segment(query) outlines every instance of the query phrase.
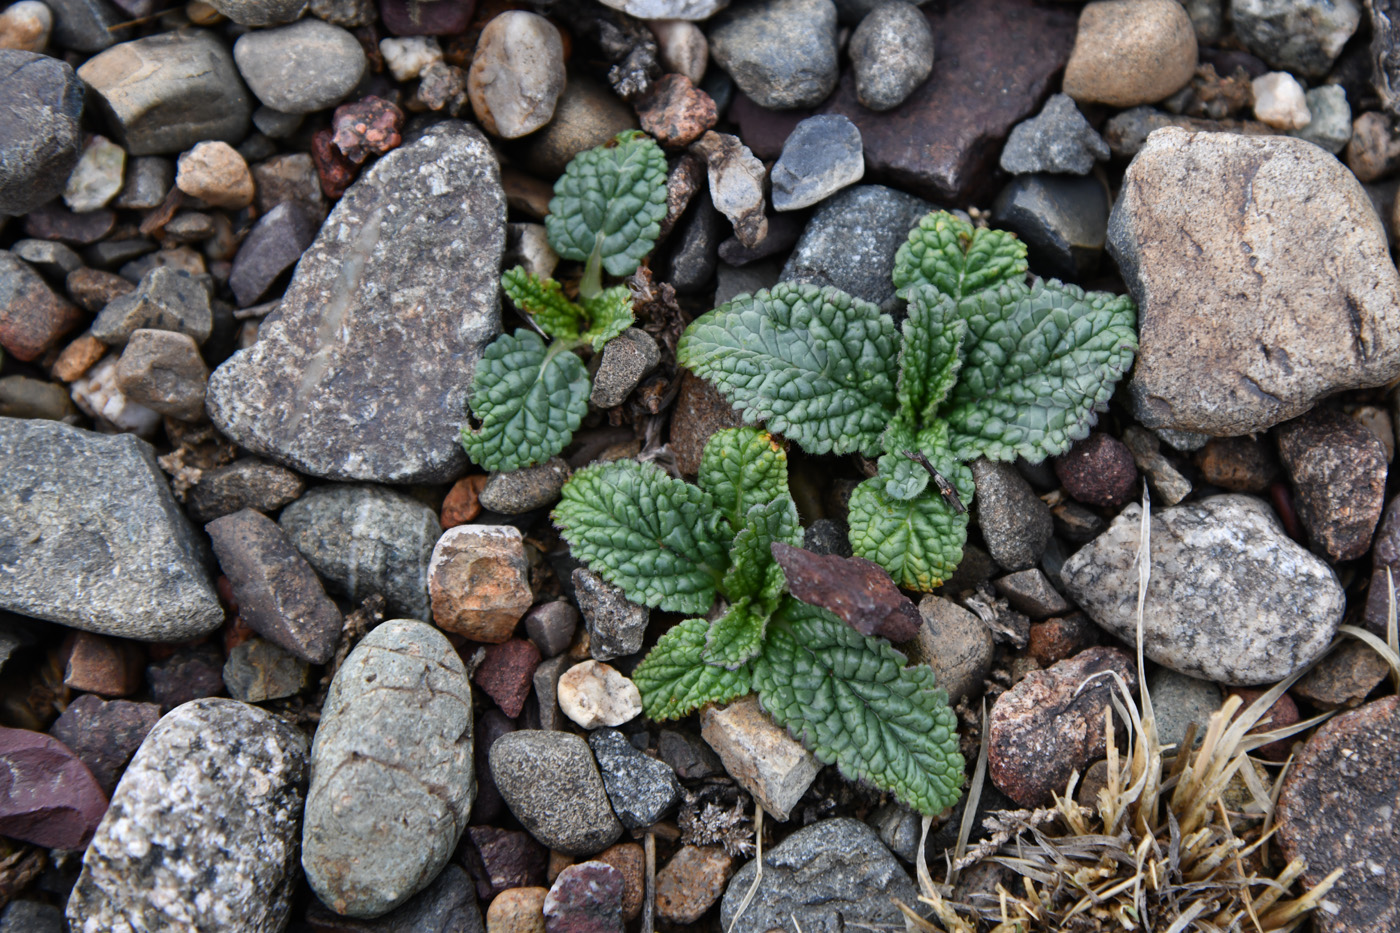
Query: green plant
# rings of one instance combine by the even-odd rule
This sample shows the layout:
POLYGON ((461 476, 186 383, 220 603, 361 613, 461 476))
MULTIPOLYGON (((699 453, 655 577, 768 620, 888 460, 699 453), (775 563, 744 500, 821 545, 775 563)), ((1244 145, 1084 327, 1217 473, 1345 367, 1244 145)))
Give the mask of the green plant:
POLYGON ((1011 233, 979 228, 942 211, 921 219, 898 252, 893 279, 909 310, 900 335, 891 318, 873 305, 833 288, 786 284, 736 298, 692 322, 678 346, 679 362, 709 381, 752 422, 761 420, 813 453, 859 453, 878 458, 878 474, 862 483, 850 499, 850 540, 855 553, 881 564, 902 587, 930 591, 949 576, 960 561, 975 484, 966 462, 978 458, 1037 461, 1063 452, 1086 435, 1136 351, 1135 308, 1129 297, 1090 292, 1052 280, 1026 285, 1026 249, 1011 233))
POLYGON ((766 712, 800 739, 823 763, 836 763, 845 775, 889 791, 922 813, 937 814, 954 805, 960 793, 964 763, 958 749, 955 718, 929 666, 910 666, 885 640, 860 635, 832 614, 786 595, 784 574, 770 553, 773 542, 802 543, 797 511, 788 489, 786 452, 772 437, 751 427, 719 431, 706 443, 696 486, 669 476, 653 464, 620 461, 591 465, 569 479, 553 516, 575 556, 637 603, 698 617, 723 600, 724 610, 716 619, 688 618, 667 632, 633 673, 647 714, 657 721, 680 717, 709 702, 726 702, 755 690, 766 712))
POLYGON ((462 445, 473 461, 492 471, 514 470, 547 460, 566 447, 586 412, 590 388, 588 373, 575 351, 589 345, 595 353, 633 323, 632 299, 627 286, 602 287, 602 272, 621 277, 632 273, 654 244, 666 211, 666 160, 654 139, 630 130, 618 135, 611 143, 576 155, 559 179, 545 219, 548 241, 560 257, 585 262, 576 303, 567 298, 559 281, 539 278, 518 266, 502 274, 502 290, 550 341, 527 329, 499 336, 486 350, 475 371, 469 395, 471 412, 480 427, 462 426, 462 445))

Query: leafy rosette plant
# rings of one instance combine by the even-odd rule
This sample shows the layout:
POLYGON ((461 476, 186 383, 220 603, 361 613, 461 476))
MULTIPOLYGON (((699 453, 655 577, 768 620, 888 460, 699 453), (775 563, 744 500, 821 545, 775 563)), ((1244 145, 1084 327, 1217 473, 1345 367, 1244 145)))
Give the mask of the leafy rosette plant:
POLYGON ((576 557, 638 604, 693 616, 668 631, 633 673, 647 714, 657 720, 679 718, 710 702, 726 702, 755 691, 764 709, 803 742, 822 763, 836 763, 844 775, 891 792, 921 813, 940 814, 958 801, 965 763, 958 750, 955 717, 929 666, 906 667, 906 660, 883 639, 861 635, 828 611, 801 603, 786 593, 785 575, 771 553, 773 542, 802 543, 797 511, 788 489, 786 451, 770 436, 752 427, 718 431, 705 446, 697 486, 671 477, 654 465, 627 460, 593 465, 578 472, 566 483, 554 517, 576 557), (701 617, 718 606, 723 608, 713 620, 701 617))
POLYGON ((545 221, 548 241, 560 257, 585 262, 576 302, 567 298, 559 281, 539 278, 518 265, 502 274, 503 292, 551 341, 525 329, 498 337, 486 350, 475 371, 469 395, 471 413, 480 426, 463 425, 460 441, 473 461, 491 471, 511 471, 545 461, 565 448, 586 413, 591 386, 585 366, 575 351, 587 345, 597 352, 634 322, 631 295, 626 285, 603 288, 602 272, 621 277, 632 273, 653 246, 666 213, 666 160, 657 143, 638 131, 620 133, 611 143, 576 155, 556 184, 545 221))
POLYGON ((850 538, 854 553, 880 564, 902 587, 930 591, 951 575, 961 559, 975 484, 966 462, 979 458, 1038 461, 1062 453, 1087 434, 1136 351, 1135 307, 1129 297, 1091 292, 1054 280, 1026 284, 1026 247, 1009 232, 974 227, 944 211, 924 217, 897 253, 893 279, 909 310, 901 331, 876 306, 836 289, 788 284, 738 297, 692 322, 678 345, 678 359, 710 382, 752 422, 762 421, 814 454, 859 452, 878 459, 878 473, 858 486, 850 501, 850 538))

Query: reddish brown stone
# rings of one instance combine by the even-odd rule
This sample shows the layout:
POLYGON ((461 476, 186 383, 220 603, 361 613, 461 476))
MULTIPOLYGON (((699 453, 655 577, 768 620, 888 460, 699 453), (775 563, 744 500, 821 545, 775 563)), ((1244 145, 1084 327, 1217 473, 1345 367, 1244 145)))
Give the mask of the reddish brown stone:
POLYGON ((1206 482, 1237 492, 1263 493, 1276 479, 1279 471, 1277 461, 1269 448, 1259 440, 1247 436, 1214 438, 1196 455, 1196 461, 1206 482))
POLYGON ((77 245, 89 245, 106 237, 116 227, 116 215, 114 211, 103 209, 81 213, 75 213, 66 209, 59 201, 54 201, 25 215, 23 228, 26 236, 37 239, 56 240, 77 245))
POLYGON ((1374 649, 1360 641, 1347 639, 1321 659, 1310 671, 1293 686, 1292 692, 1315 706, 1325 709, 1338 709, 1358 706, 1390 673, 1389 665, 1374 649))
POLYGON ((69 343, 59 355, 52 368, 52 375, 61 381, 71 383, 80 378, 107 353, 107 346, 92 336, 90 332, 86 332, 69 343))
POLYGON ((1315 409, 1277 428, 1280 458, 1294 486, 1296 511, 1314 550, 1333 561, 1351 560, 1363 555, 1368 549, 1383 507, 1387 468, 1384 449, 1379 439, 1366 427, 1338 410, 1315 409))
POLYGON ((332 123, 334 144, 349 161, 357 165, 361 164, 371 155, 382 155, 399 146, 402 142, 401 131, 405 118, 402 110, 389 101, 370 95, 359 101, 341 105, 335 109, 332 123))
POLYGON ((541 660, 540 652, 533 642, 521 639, 512 640, 488 647, 483 661, 473 676, 473 681, 498 704, 503 712, 512 719, 520 715, 533 683, 533 675, 541 660))
POLYGON ((65 281, 65 287, 71 299, 84 310, 94 314, 99 312, 114 299, 128 294, 136 290, 136 284, 115 273, 81 267, 69 273, 65 281))
POLYGON ((1096 431, 1077 443, 1066 453, 1052 461, 1055 473, 1069 495, 1076 500, 1092 506, 1114 508, 1122 505, 1134 496, 1137 490, 1138 473, 1132 453, 1124 443, 1107 434, 1096 431))
POLYGON ((139 645, 132 642, 86 632, 78 632, 70 636, 65 646, 67 656, 64 683, 73 690, 113 697, 129 696, 141 688, 144 653, 139 645))
MULTIPOLYGON (((1299 709, 1292 697, 1285 693, 1268 709, 1248 734, 1252 735, 1286 727, 1297 723, 1300 719, 1299 709)), ((1282 762, 1286 760, 1298 738, 1279 739, 1256 750, 1256 754, 1269 761, 1282 762)), ((1266 689, 1243 688, 1231 688, 1229 693, 1240 697, 1242 701, 1241 712, 1266 692, 1266 689)))
POLYGON ((636 108, 642 129, 656 138, 663 146, 677 148, 689 145, 717 123, 717 110, 714 100, 705 92, 695 87, 688 77, 677 74, 667 74, 654 84, 652 93, 638 102, 636 108))
POLYGON ((485 474, 478 474, 459 479, 449 491, 443 502, 440 517, 441 528, 446 529, 470 522, 479 515, 482 509, 478 498, 490 477, 485 474))
POLYGON ((937 55, 930 77, 897 108, 876 114, 857 102, 853 74, 848 72, 822 112, 845 114, 861 130, 869 173, 910 191, 954 206, 987 198, 1001 147, 1012 126, 1036 112, 1048 94, 1053 77, 1065 66, 1076 35, 1077 11, 1071 4, 1039 4, 1031 0, 958 0, 922 8, 937 39, 937 55))
POLYGON ((615 867, 623 875, 623 895, 622 902, 623 920, 630 921, 639 916, 643 905, 645 878, 645 859, 643 847, 637 843, 627 842, 615 844, 591 858, 615 867))
POLYGON ((1391 596, 1393 591, 1398 612, 1400 612, 1400 495, 1387 505, 1372 545, 1372 572, 1364 616, 1365 627, 1375 634, 1386 637, 1391 596))
POLYGON ((489 826, 473 826, 468 828, 467 833, 471 841, 471 861, 469 867, 476 881, 478 895, 484 902, 511 888, 545 885, 549 854, 547 849, 526 832, 507 830, 489 826))
POLYGON ((543 908, 547 933, 623 933, 622 908, 624 881, 620 872, 610 865, 597 861, 588 861, 562 869, 551 888, 543 908))
POLYGON ((698 473, 704 445, 716 431, 742 425, 741 416, 710 383, 686 371, 683 376, 671 423, 670 445, 681 473, 691 475, 698 473))
POLYGON ((50 729, 50 734, 68 746, 90 770, 106 794, 112 793, 123 771, 142 742, 161 716, 159 705, 121 700, 105 701, 91 694, 84 694, 72 702, 50 729))
POLYGON ((883 568, 864 558, 821 555, 781 542, 771 544, 772 555, 784 572, 790 592, 797 600, 832 611, 862 635, 884 637, 895 643, 906 642, 917 634, 921 619, 915 604, 901 593, 883 568))
POLYGON ((727 883, 734 870, 734 858, 717 846, 700 847, 687 845, 681 848, 666 866, 658 872, 656 882, 656 910, 659 918, 672 923, 689 924, 698 921, 724 892, 727 883))
POLYGON ((86 846, 107 807, 107 799, 92 773, 69 748, 56 739, 38 732, 0 727, 0 835, 50 848, 81 850, 86 846))
POLYGON ((383 25, 395 36, 428 35, 452 35, 464 31, 471 22, 472 14, 476 4, 475 0, 380 0, 379 5, 383 25))
POLYGON ((52 291, 40 275, 22 260, 7 252, 0 252, 0 347, 15 358, 27 362, 39 357, 56 344, 61 337, 79 325, 83 316, 79 310, 52 291))
POLYGON ((327 127, 314 133, 311 143, 311 154, 316 167, 322 191, 331 200, 339 199, 356 178, 358 170, 334 144, 334 132, 327 127))
POLYGON ((1082 613, 1075 613, 1068 616, 1053 618, 1031 625, 1028 640, 1028 652, 1043 667, 1048 667, 1098 643, 1101 630, 1082 613))

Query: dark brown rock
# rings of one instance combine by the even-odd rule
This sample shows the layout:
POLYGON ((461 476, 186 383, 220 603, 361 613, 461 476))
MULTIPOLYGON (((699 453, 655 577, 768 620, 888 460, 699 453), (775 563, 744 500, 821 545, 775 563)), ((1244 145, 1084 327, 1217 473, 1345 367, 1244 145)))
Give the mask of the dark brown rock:
POLYGON ((1305 886, 1315 885, 1339 867, 1344 871, 1326 897, 1328 908, 1314 912, 1311 919, 1319 933, 1394 933, 1400 929, 1400 822, 1393 815, 1400 810, 1400 759, 1394 752, 1400 745, 1400 697, 1391 696, 1334 719, 1322 726, 1302 748, 1284 783, 1277 808, 1280 847, 1285 859, 1303 858, 1307 865, 1301 880, 1305 886))
POLYGON ((75 632, 64 645, 67 656, 63 683, 72 690, 99 694, 105 697, 121 697, 133 694, 141 688, 145 654, 139 644, 123 639, 113 638, 89 632, 75 632))
POLYGON ((1136 685, 1135 665, 1126 652, 1116 648, 1095 646, 1044 671, 1034 671, 996 701, 991 713, 989 728, 989 774, 994 784, 1021 807, 1036 807, 1048 801, 1052 792, 1062 793, 1073 770, 1082 771, 1105 752, 1105 716, 1111 713, 1110 691, 1117 689, 1113 677, 1101 676, 1083 690, 1079 689, 1088 677, 1110 671, 1117 673, 1132 691, 1136 685))
POLYGON ((526 832, 501 829, 490 826, 472 826, 466 830, 479 863, 471 865, 476 878, 478 896, 483 900, 488 900, 513 887, 545 886, 549 852, 526 832))
POLYGON ((86 245, 95 243, 110 234, 116 225, 116 215, 114 211, 105 209, 76 213, 68 210, 56 200, 25 215, 23 227, 24 233, 30 238, 59 241, 75 245, 86 245))
POLYGON ((69 295, 82 309, 91 313, 98 313, 111 301, 136 291, 136 284, 116 273, 93 269, 81 268, 68 274, 65 281, 65 287, 69 295))
POLYGON ((844 114, 861 130, 868 171, 902 188, 945 203, 964 204, 989 195, 988 185, 1004 140, 1016 123, 1036 113, 1049 92, 1052 78, 1065 66, 1075 38, 1076 12, 1065 5, 1041 5, 1028 0, 962 0, 923 8, 937 42, 937 54, 930 77, 898 107, 877 114, 857 103, 854 75, 848 73, 823 111, 844 114))
POLYGON ((1314 550, 1333 561, 1350 560, 1365 554, 1383 508, 1387 467, 1384 448, 1376 436, 1353 418, 1332 409, 1316 409, 1278 428, 1280 458, 1295 490, 1295 506, 1314 550))
POLYGON ((780 542, 774 542, 770 547, 774 557, 784 571, 790 592, 797 599, 833 612, 861 634, 883 637, 897 643, 912 639, 919 630, 920 616, 912 601, 902 594, 884 570, 874 562, 858 557, 847 558, 836 555, 820 555, 780 542))
POLYGON ((1075 444, 1070 450, 1053 461, 1055 473, 1069 495, 1076 500, 1092 506, 1114 508, 1132 499, 1137 491, 1138 474, 1133 456, 1128 447, 1116 438, 1101 432, 1095 432, 1075 444))
MULTIPOLYGON (((1300 714, 1296 703, 1289 694, 1283 693, 1269 708, 1247 734, 1252 735, 1283 728, 1297 723, 1300 719, 1300 714)), ((1255 754, 1267 760, 1280 763, 1287 760, 1297 739, 1294 737, 1275 741, 1256 750, 1255 754)), ((1240 697, 1242 701, 1241 712, 1266 692, 1264 689, 1246 688, 1232 688, 1229 693, 1240 697)))
POLYGON ((677 148, 686 146, 714 127, 718 118, 715 103, 707 93, 695 87, 689 78, 678 74, 668 74, 655 83, 651 94, 638 101, 636 109, 642 129, 656 138, 663 146, 677 148))
POLYGON ((252 629, 302 660, 317 664, 326 663, 335 651, 342 625, 341 613, 325 593, 319 578, 276 523, 258 511, 247 509, 219 518, 205 526, 216 555, 231 586, 241 619, 252 629))
POLYGON ((480 717, 475 725, 474 750, 474 766, 478 784, 478 793, 471 815, 472 822, 479 824, 489 824, 506 812, 505 804, 490 770, 488 757, 491 745, 502 736, 515 730, 515 724, 498 709, 487 709, 480 717))
POLYGON ((50 848, 78 850, 86 846, 107 808, 107 799, 97 781, 73 751, 56 739, 38 732, 0 727, 0 835, 50 848))
POLYGON ((1043 667, 1048 667, 1099 643, 1101 631, 1084 613, 1077 612, 1067 616, 1049 619, 1031 625, 1028 640, 1028 652, 1043 667))
POLYGON ((612 866, 598 861, 588 861, 565 868, 554 883, 545 901, 544 910, 546 933, 623 933, 622 905, 624 882, 622 873, 612 866))
POLYGON ((305 491, 305 482, 294 472, 281 466, 250 458, 244 458, 205 473, 187 496, 186 504, 191 517, 198 523, 203 524, 244 509, 270 513, 295 500, 305 491))
POLYGON ((478 498, 490 479, 490 475, 476 474, 458 480, 449 491, 443 502, 440 517, 441 526, 446 529, 470 522, 480 514, 482 508, 478 498))
POLYGON ((50 729, 50 734, 70 748, 93 774, 104 793, 110 796, 123 771, 142 742, 161 716, 161 708, 156 704, 119 700, 105 701, 91 694, 86 694, 71 702, 50 729))
POLYGON ((716 431, 742 425, 741 416, 712 385, 686 370, 683 377, 671 422, 670 446, 676 458, 677 467, 681 473, 692 476, 698 473, 705 443, 716 431))
POLYGON ((322 192, 331 200, 339 199, 354 181, 359 169, 333 144, 334 132, 328 127, 314 133, 311 143, 311 155, 315 164, 322 192))
POLYGON ((22 260, 7 251, 0 250, 0 345, 8 354, 21 361, 35 360, 57 343, 62 336, 77 327, 82 319, 81 312, 51 290, 40 275, 22 260))
POLYGON ((634 842, 622 842, 613 845, 591 859, 610 865, 619 871, 623 877, 622 913, 625 921, 632 921, 641 913, 645 890, 645 856, 642 846, 634 842))
POLYGON ((1322 659, 1292 687, 1292 693, 1323 709, 1338 709, 1358 706, 1390 673, 1389 666, 1374 649, 1359 641, 1346 640, 1322 659))
POLYGON ((699 921, 724 892, 725 886, 735 870, 735 859, 719 846, 683 846, 656 876, 656 910, 659 918, 672 923, 687 924, 699 921))
POLYGON ((504 714, 513 719, 519 716, 532 686, 534 673, 541 660, 541 653, 533 642, 521 638, 486 647, 484 659, 473 675, 473 682, 499 705, 504 714))
POLYGON ((1277 479, 1279 471, 1277 460, 1271 449, 1258 439, 1248 436, 1212 438, 1195 457, 1205 481, 1231 491, 1262 493, 1277 479))
POLYGON ((1386 638, 1391 592, 1395 593, 1396 612, 1400 612, 1400 496, 1396 496, 1387 506, 1372 544, 1372 574, 1364 614, 1364 624, 1367 629, 1386 638))
POLYGON ((229 274, 229 285, 240 307, 250 307, 268 294, 285 272, 294 266, 314 240, 321 224, 317 209, 297 199, 280 202, 257 221, 239 248, 229 274))
POLYGON ((220 696, 225 692, 222 674, 225 659, 217 646, 207 644, 178 648, 170 656, 147 665, 146 677, 152 695, 166 712, 191 700, 220 696))

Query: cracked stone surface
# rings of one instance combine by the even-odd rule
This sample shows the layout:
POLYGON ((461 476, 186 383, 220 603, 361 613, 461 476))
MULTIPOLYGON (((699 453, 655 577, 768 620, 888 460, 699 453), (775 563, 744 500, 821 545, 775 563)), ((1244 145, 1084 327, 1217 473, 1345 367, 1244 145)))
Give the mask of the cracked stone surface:
POLYGON ((302 864, 313 891, 334 911, 352 917, 376 917, 388 912, 430 884, 450 858, 464 830, 476 790, 473 762, 472 703, 465 667, 446 637, 429 625, 411 620, 392 620, 377 626, 349 655, 330 686, 314 741, 302 839, 302 864))

